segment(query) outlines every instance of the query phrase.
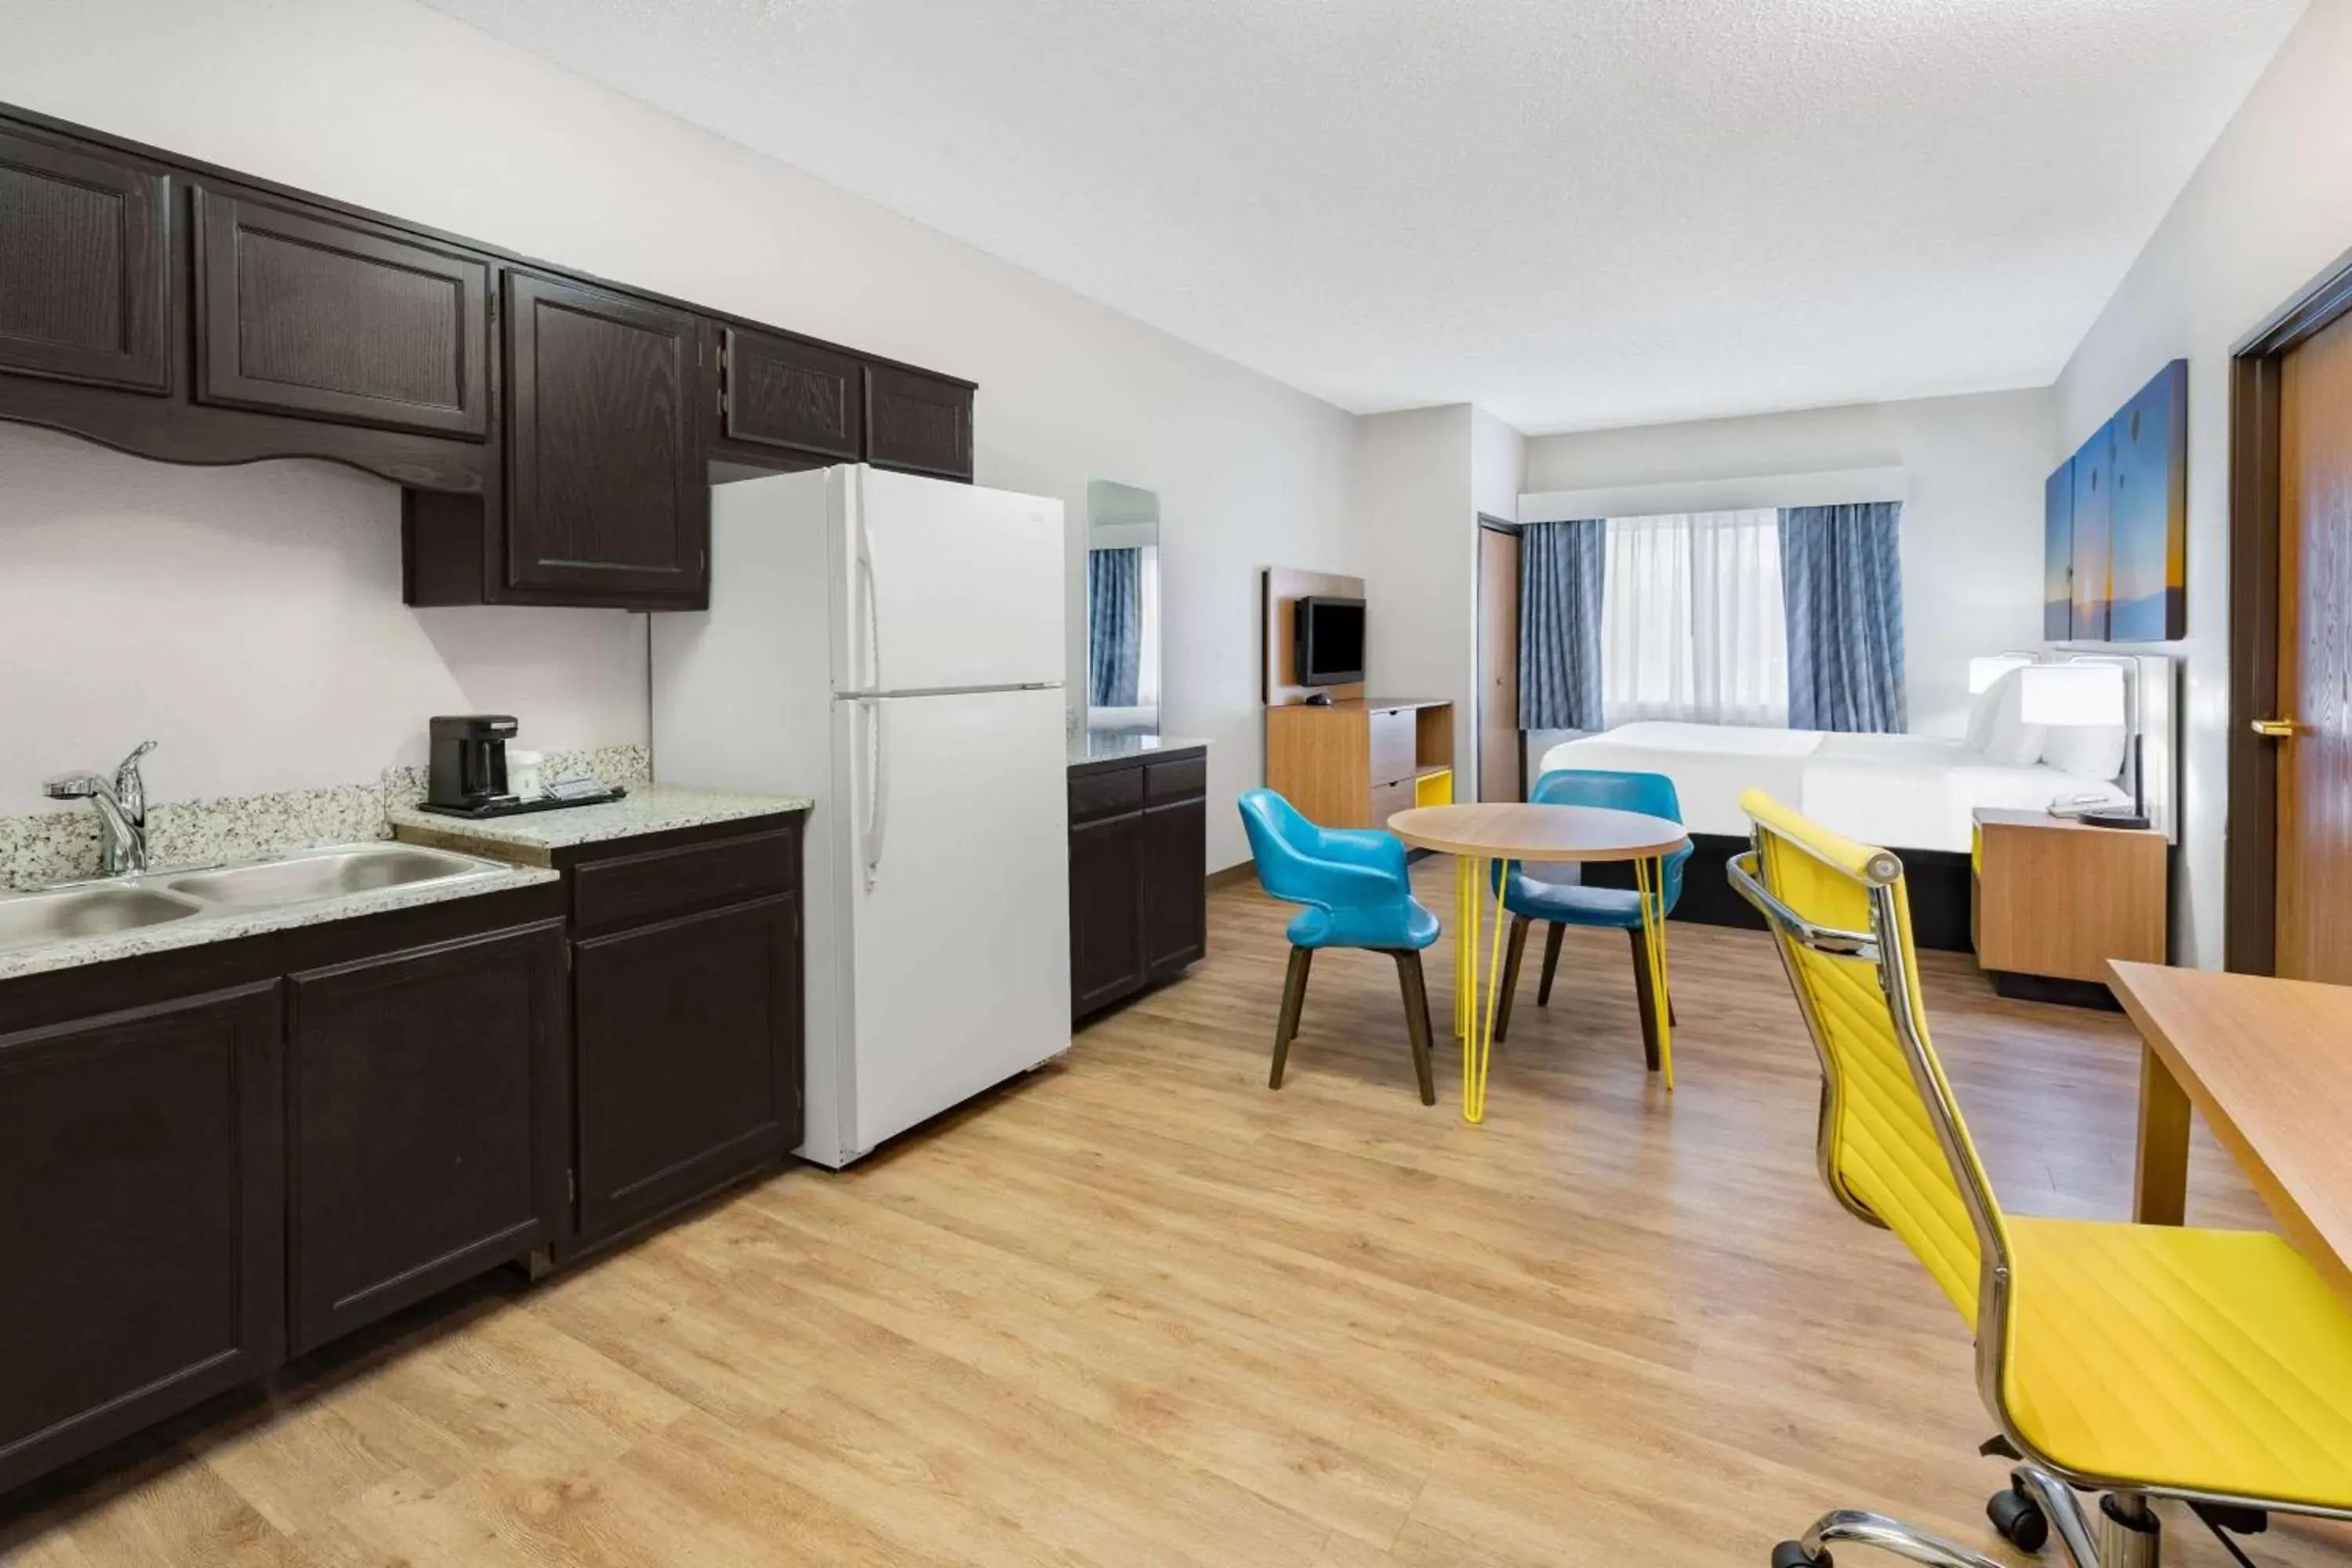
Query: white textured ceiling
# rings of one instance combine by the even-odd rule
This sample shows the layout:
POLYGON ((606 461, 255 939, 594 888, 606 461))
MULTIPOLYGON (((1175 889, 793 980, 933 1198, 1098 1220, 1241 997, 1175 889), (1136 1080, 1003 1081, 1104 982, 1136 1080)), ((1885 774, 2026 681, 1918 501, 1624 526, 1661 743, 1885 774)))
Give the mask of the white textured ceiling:
POLYGON ((427 0, 437 8, 1341 406, 1359 411, 1470 401, 1532 433, 2041 384, 2052 381, 2186 179, 2303 11, 2305 0, 427 0))

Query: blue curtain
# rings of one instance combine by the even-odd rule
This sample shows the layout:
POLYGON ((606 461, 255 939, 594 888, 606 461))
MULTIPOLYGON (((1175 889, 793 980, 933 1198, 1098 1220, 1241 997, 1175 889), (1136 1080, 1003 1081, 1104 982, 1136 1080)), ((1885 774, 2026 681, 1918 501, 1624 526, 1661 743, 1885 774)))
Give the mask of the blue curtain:
POLYGON ((1131 707, 1138 702, 1141 641, 1141 548, 1094 549, 1089 552, 1089 705, 1096 707, 1131 707))
POLYGON ((1791 729, 1854 732, 1901 732, 1906 729, 1904 650, 1898 542, 1901 502, 1782 509, 1779 517, 1790 681, 1789 724, 1791 729))
POLYGON ((1601 625, 1606 553, 1606 522, 1601 519, 1529 523, 1522 530, 1518 674, 1522 729, 1598 731, 1602 728, 1601 625))

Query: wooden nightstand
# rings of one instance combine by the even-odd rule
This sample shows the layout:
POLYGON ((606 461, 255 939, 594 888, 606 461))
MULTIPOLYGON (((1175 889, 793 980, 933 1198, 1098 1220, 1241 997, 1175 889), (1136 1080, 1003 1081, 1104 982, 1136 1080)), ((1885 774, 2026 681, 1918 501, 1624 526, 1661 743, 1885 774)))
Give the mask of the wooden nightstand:
POLYGON ((1979 961, 2004 996, 2109 1006, 2107 959, 2121 959, 2161 964, 2168 961, 2168 844, 2159 831, 2087 826, 2039 810, 1988 808, 1975 810, 1974 937, 1979 961))

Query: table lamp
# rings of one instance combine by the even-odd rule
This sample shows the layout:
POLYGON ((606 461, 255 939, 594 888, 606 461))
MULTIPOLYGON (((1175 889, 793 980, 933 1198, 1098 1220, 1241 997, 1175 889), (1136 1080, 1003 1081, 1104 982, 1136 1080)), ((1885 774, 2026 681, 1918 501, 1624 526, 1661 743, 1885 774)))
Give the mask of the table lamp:
POLYGON ((2131 709, 2131 691, 2120 663, 2077 661, 2027 665, 2021 675, 2020 718, 2026 724, 2065 726, 2118 725, 2125 728, 2133 795, 2131 805, 2095 807, 2083 811, 2077 819, 2089 826, 2119 828, 2147 828, 2150 824, 2146 809, 2140 739, 2131 709))

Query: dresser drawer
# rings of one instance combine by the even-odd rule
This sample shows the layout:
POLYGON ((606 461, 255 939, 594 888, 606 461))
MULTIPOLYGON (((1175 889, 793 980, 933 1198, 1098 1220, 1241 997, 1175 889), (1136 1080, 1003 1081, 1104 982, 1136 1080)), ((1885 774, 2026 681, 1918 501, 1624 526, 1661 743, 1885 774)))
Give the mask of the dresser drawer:
POLYGON ((1398 782, 1375 784, 1370 791, 1370 828, 1387 831, 1390 817, 1397 813, 1412 808, 1416 805, 1415 782, 1410 777, 1398 782))
POLYGON ((1369 748, 1370 778, 1376 785, 1410 778, 1415 772, 1417 751, 1416 715, 1412 709, 1373 710, 1367 715, 1370 728, 1369 748))
POLYGON ((798 826, 589 862, 575 868, 572 879, 574 921, 583 930, 642 922, 671 912, 750 900, 790 887, 797 878, 798 826))
POLYGON ((1068 781, 1068 814, 1070 822, 1075 825, 1138 811, 1143 804, 1147 771, 1139 765, 1075 775, 1068 781))
POLYGON ((1205 794, 1205 756, 1195 756, 1150 763, 1146 770, 1146 804, 1156 805, 1199 797, 1205 794))

